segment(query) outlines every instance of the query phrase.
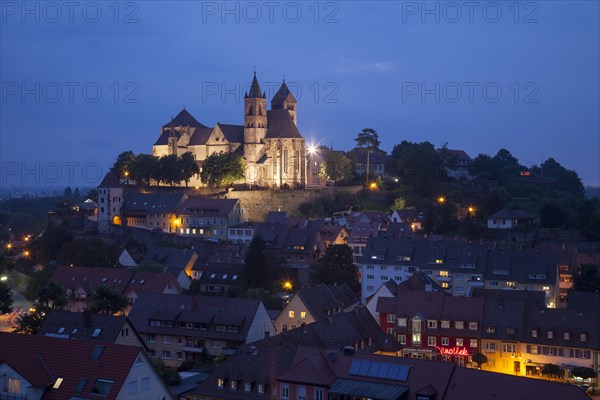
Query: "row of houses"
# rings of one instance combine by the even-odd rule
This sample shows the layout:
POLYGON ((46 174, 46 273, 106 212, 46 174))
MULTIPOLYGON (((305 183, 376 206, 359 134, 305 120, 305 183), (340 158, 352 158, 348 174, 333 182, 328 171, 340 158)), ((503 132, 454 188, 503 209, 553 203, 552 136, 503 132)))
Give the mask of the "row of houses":
MULTIPOLYGON (((490 289, 475 289, 472 297, 454 297, 443 291, 426 290, 418 291, 395 288, 384 296, 373 296, 366 305, 385 333, 395 336, 402 347, 400 355, 405 357, 453 362, 460 366, 477 366, 471 358, 474 353, 482 353, 488 358, 482 369, 514 375, 541 377, 544 364, 557 365, 561 370, 560 379, 568 379, 574 367, 589 368, 597 373, 600 362, 600 316, 597 312, 599 304, 597 294, 577 293, 579 300, 573 301, 569 308, 546 308, 544 293, 532 291, 506 291, 490 289)), ((387 286, 395 284, 390 281, 387 286)))
POLYGON ((510 248, 502 248, 487 244, 435 238, 399 237, 390 237, 384 234, 368 239, 362 257, 358 259, 361 276, 361 294, 363 303, 378 290, 383 283, 391 279, 400 283, 420 270, 432 278, 444 289, 455 296, 470 296, 474 288, 481 287, 495 289, 540 291, 545 293, 547 306, 553 307, 557 305, 559 289, 559 264, 557 256, 510 248))

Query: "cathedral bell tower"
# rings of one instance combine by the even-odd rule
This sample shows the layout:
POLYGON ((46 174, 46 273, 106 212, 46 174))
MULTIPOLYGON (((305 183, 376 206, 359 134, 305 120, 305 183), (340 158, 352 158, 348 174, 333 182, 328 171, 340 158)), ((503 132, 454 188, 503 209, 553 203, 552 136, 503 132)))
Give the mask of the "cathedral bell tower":
POLYGON ((243 150, 247 165, 246 179, 248 183, 253 184, 257 182, 258 174, 256 163, 264 153, 264 145, 263 141, 267 132, 267 121, 266 94, 262 92, 255 73, 253 79, 249 92, 245 93, 244 106, 244 137, 243 150))

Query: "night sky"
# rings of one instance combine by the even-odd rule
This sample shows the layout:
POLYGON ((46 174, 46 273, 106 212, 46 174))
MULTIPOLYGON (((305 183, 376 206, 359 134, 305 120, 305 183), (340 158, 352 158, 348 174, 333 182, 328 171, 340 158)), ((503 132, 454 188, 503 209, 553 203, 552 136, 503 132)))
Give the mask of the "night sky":
POLYGON ((217 122, 236 124, 243 123, 243 93, 251 81, 254 67, 269 101, 284 77, 298 100, 298 127, 308 143, 318 143, 347 151, 355 145, 353 139, 362 128, 376 128, 386 151, 402 141, 431 141, 437 148, 447 141, 449 149, 463 149, 474 158, 479 153, 493 154, 505 147, 523 164, 532 165, 552 156, 567 168, 576 170, 586 185, 600 186, 600 53, 599 1, 475 2, 429 2, 385 2, 347 1, 333 2, 172 2, 150 1, 126 2, 26 2, 1 0, 1 46, 0 185, 97 185, 120 151, 149 152, 162 127, 185 106, 202 124, 212 126, 217 122))

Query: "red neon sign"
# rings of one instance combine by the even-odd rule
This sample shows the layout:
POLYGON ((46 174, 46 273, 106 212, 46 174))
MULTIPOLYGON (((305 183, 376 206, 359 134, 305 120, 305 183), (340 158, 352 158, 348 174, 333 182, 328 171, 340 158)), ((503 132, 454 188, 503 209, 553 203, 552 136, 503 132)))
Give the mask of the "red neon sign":
POLYGON ((461 348, 457 347, 451 348, 445 348, 437 346, 436 345, 436 349, 443 355, 454 356, 468 356, 468 352, 467 348, 461 348))

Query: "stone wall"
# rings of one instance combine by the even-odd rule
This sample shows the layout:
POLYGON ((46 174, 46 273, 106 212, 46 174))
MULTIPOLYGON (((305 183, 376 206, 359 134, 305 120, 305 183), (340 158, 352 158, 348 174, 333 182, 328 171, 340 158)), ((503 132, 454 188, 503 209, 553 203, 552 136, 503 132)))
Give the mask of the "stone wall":
POLYGON ((360 185, 350 187, 328 187, 315 189, 275 190, 259 190, 231 191, 224 197, 234 199, 239 199, 247 220, 251 222, 262 222, 270 211, 285 211, 292 213, 297 210, 299 205, 304 202, 315 200, 323 196, 333 197, 336 192, 346 192, 355 193, 362 189, 360 185))

